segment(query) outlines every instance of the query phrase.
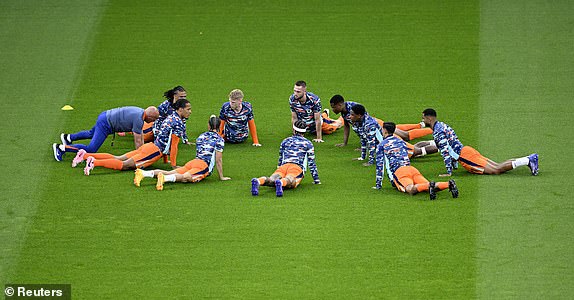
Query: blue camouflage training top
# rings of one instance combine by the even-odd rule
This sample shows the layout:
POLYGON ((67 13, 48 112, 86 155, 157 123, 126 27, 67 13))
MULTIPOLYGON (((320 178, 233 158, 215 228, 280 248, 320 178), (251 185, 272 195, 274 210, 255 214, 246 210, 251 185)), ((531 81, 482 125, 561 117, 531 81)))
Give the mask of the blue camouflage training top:
POLYGON ((459 140, 455 132, 450 126, 442 122, 438 121, 434 124, 433 131, 433 137, 435 142, 444 161, 448 174, 452 174, 452 170, 459 158, 461 151, 464 146, 459 140))
POLYGON ((382 183, 386 169, 386 173, 392 183, 394 173, 401 167, 410 165, 410 161, 408 157, 408 149, 406 143, 401 139, 392 135, 386 138, 378 145, 376 155, 376 188, 379 189, 382 187, 382 183))
POLYGON ((224 140, 217 133, 212 131, 208 131, 201 134, 196 140, 196 158, 200 159, 206 162, 209 167, 209 172, 211 173, 215 165, 215 158, 216 152, 223 152, 224 146, 224 140))
POLYGON ((318 96, 310 92, 306 92, 306 101, 303 103, 295 99, 294 95, 290 96, 289 100, 291 111, 296 113, 298 120, 304 121, 307 126, 307 131, 312 133, 316 131, 315 121, 314 117, 314 113, 320 113, 322 110, 320 99, 318 96))
MULTIPOLYGON (((158 135, 161 129, 161 126, 164 120, 169 116, 173 114, 177 114, 173 107, 172 106, 170 100, 165 100, 165 101, 161 103, 158 107, 159 115, 158 119, 154 122, 153 128, 153 132, 154 136, 158 135)), ((187 144, 188 140, 187 133, 185 132, 184 131, 184 136, 182 138, 182 142, 187 144)), ((183 122, 185 124, 187 120, 184 119, 183 122)))
POLYGON ((232 109, 230 103, 226 101, 221 108, 219 118, 225 122, 224 131, 224 135, 226 140, 234 143, 244 142, 248 137, 249 131, 248 126, 248 122, 254 118, 253 113, 252 105, 248 102, 243 102, 241 110, 238 112, 232 109))
POLYGON ((367 151, 369 154, 369 164, 375 164, 375 156, 376 148, 379 142, 383 140, 381 127, 375 119, 369 115, 365 114, 362 121, 355 122, 356 131, 360 138, 361 142, 361 158, 366 160, 367 156, 367 151))
POLYGON ((181 140, 185 136, 186 128, 185 124, 177 113, 174 113, 169 116, 163 121, 158 134, 155 137, 154 144, 160 149, 163 154, 169 154, 172 142, 172 135, 178 136, 181 140))
POLYGON ((315 160, 314 147, 310 141, 302 136, 296 135, 287 138, 283 140, 280 146, 278 165, 279 167, 287 163, 291 163, 296 164, 302 168, 304 172, 306 171, 308 166, 315 182, 319 181, 318 171, 315 160))

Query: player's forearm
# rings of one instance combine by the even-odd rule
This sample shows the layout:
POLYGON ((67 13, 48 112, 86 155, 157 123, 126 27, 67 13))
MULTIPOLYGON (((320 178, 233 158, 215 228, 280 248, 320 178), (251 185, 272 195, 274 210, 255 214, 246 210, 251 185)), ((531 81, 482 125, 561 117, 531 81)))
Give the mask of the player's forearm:
POLYGON ((346 121, 344 124, 344 137, 343 144, 346 145, 348 144, 348 142, 350 131, 350 127, 348 123, 346 121))
POLYGON ((223 171, 222 158, 220 157, 218 158, 216 158, 216 168, 218 172, 220 180, 224 178, 223 171))
POLYGON ((143 134, 140 134, 134 133, 134 141, 135 149, 137 149, 143 145, 144 143, 144 141, 143 134))
POLYGON ((317 139, 322 139, 322 130, 321 128, 322 122, 320 118, 320 116, 318 120, 316 118, 315 122, 316 130, 317 139))

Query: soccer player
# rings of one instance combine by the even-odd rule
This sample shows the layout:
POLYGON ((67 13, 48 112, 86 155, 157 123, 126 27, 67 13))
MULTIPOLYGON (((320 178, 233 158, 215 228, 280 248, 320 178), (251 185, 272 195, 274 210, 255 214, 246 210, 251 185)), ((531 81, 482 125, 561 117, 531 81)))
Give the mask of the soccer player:
POLYGON ((84 170, 85 175, 89 175, 94 167, 103 167, 118 170, 127 170, 148 167, 161 158, 162 154, 169 155, 172 167, 177 168, 176 161, 179 141, 184 135, 186 128, 183 119, 188 118, 191 113, 191 106, 188 100, 184 99, 178 99, 174 106, 175 112, 166 118, 162 124, 160 131, 153 142, 147 143, 135 150, 120 156, 116 156, 106 153, 86 153, 83 149, 78 152, 72 163, 72 167, 76 167, 81 162, 86 160, 86 166, 84 170))
POLYGON ((130 131, 134 133, 134 143, 136 149, 144 144, 144 139, 142 131, 145 122, 154 122, 159 116, 158 109, 152 106, 145 109, 130 106, 112 109, 102 112, 98 117, 96 123, 92 129, 86 130, 71 134, 62 133, 60 136, 62 144, 55 143, 52 145, 55 161, 62 161, 63 157, 66 152, 77 152, 82 149, 90 153, 95 153, 101 147, 107 136, 116 132, 121 132, 130 131), (72 144, 74 140, 91 139, 89 145, 77 144, 72 144))
POLYGON ((374 118, 367 114, 364 106, 360 104, 354 104, 350 110, 350 119, 356 129, 355 129, 360 138, 361 144, 361 157, 353 159, 356 160, 363 160, 368 159, 368 162, 362 164, 366 167, 375 163, 375 155, 376 147, 383 138, 380 124, 374 118))
POLYGON ((390 122, 386 122, 383 126, 383 134, 384 138, 377 148, 376 171, 376 185, 373 189, 381 189, 385 171, 386 168, 388 178, 399 191, 413 195, 422 192, 428 191, 430 196, 430 200, 436 200, 436 192, 449 188, 453 198, 457 198, 459 193, 455 181, 451 179, 447 182, 429 182, 415 167, 411 166, 408 156, 406 144, 403 140, 393 135, 396 127, 394 123, 390 122))
POLYGON ((269 177, 252 178, 252 182, 251 192, 253 196, 259 195, 259 186, 262 185, 275 187, 277 197, 283 197, 283 188, 296 188, 304 177, 304 172, 309 168, 315 184, 321 184, 318 174, 317 167, 315 161, 314 147, 312 143, 303 136, 306 131, 307 124, 301 120, 296 120, 293 126, 293 136, 287 138, 283 140, 280 146, 278 166, 277 170, 269 177))
MULTIPOLYGON (((347 101, 340 95, 334 95, 330 100, 330 105, 335 115, 340 113, 344 121, 344 139, 343 143, 337 144, 334 146, 340 147, 347 146, 350 129, 352 122, 350 118, 350 113, 352 106, 359 103, 351 101, 347 101)), ((427 135, 432 134, 432 129, 424 128, 424 123, 423 122, 416 124, 398 124, 395 134, 402 138, 403 140, 408 141, 427 135)), ((382 120, 372 117, 378 122, 381 127, 384 123, 382 120)), ((356 129, 353 125, 352 129, 356 132, 356 129)))
POLYGON ((240 143, 246 140, 250 132, 253 141, 252 145, 257 147, 261 146, 258 139, 253 113, 253 109, 251 103, 243 101, 244 95, 242 91, 238 89, 233 89, 229 95, 229 102, 224 103, 220 111, 219 119, 221 123, 219 126, 219 134, 227 141, 231 143, 240 143))
POLYGON ((154 123, 153 130, 154 135, 158 134, 161 128, 161 125, 165 119, 175 111, 174 105, 177 100, 182 99, 186 99, 187 95, 186 90, 181 86, 177 86, 163 93, 166 100, 164 101, 157 107, 159 111, 159 116, 158 120, 154 123))
POLYGON ((521 166, 528 166, 534 176, 538 175, 538 154, 534 154, 516 159, 512 159, 499 163, 493 161, 483 156, 476 150, 469 146, 464 146, 459 140, 455 132, 450 126, 443 122, 437 121, 437 112, 431 108, 423 110, 423 120, 427 126, 433 129, 433 136, 443 158, 446 168, 447 173, 438 175, 443 177, 452 175, 452 169, 457 167, 458 161, 469 173, 480 174, 497 175, 503 173, 521 166))
POLYGON ((164 183, 169 182, 173 182, 196 183, 211 175, 214 167, 216 165, 220 180, 225 181, 232 178, 223 176, 223 169, 222 154, 224 146, 224 140, 217 134, 220 124, 220 120, 213 114, 208 121, 208 131, 200 135, 196 140, 196 158, 186 163, 185 166, 169 171, 159 169, 147 171, 138 168, 135 172, 134 180, 134 184, 139 187, 144 177, 152 178, 157 176, 156 190, 163 190, 164 183))
POLYGON ((305 81, 297 81, 294 86, 294 92, 289 99, 290 107, 292 114, 292 126, 298 120, 303 121, 306 125, 306 132, 315 133, 317 137, 312 141, 321 143, 324 142, 322 135, 323 132, 332 133, 336 128, 327 123, 324 124, 322 118, 322 108, 320 98, 316 95, 310 92, 307 92, 305 81))

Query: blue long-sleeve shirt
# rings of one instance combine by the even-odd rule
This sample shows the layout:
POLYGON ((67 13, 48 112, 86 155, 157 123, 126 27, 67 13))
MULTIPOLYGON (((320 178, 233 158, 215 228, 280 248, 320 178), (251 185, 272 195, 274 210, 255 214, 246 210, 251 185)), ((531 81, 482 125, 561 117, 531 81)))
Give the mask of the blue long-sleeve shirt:
POLYGON ((458 160, 462 149, 464 146, 459 140, 454 130, 450 126, 442 122, 438 121, 434 124, 433 131, 433 137, 438 149, 442 156, 445 164, 446 169, 448 174, 452 174, 453 166, 456 166, 458 160))
POLYGON ((376 149, 377 145, 383 140, 381 127, 375 119, 369 115, 365 114, 362 120, 355 123, 356 131, 360 138, 361 144, 361 158, 366 160, 368 152, 368 160, 369 164, 375 164, 376 149))

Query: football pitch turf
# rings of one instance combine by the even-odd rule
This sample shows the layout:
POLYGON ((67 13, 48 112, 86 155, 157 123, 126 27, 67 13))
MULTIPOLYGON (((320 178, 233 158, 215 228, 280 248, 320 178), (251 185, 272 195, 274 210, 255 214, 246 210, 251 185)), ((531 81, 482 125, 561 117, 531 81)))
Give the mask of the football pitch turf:
MULTIPOLYGON (((0 283, 71 283, 74 299, 198 298, 315 298, 332 299, 396 298, 567 299, 574 298, 574 210, 569 150, 574 148, 570 132, 574 110, 574 2, 570 1, 312 1, 136 1, 120 0, 36 1, 6 0, 0 1, 0 93, 4 110, 1 124, 0 283), (347 148, 334 147, 344 139, 342 130, 324 138, 326 143, 314 145, 322 184, 313 186, 310 173, 296 190, 286 190, 284 198, 276 198, 273 189, 262 187, 259 197, 250 196, 250 178, 271 174, 275 169, 280 141, 291 133, 288 99, 296 80, 307 80, 308 90, 320 96, 324 108, 334 93, 364 104, 373 116, 399 123, 418 123, 423 108, 434 107, 440 120, 452 125, 463 144, 473 146, 494 161, 540 153, 540 176, 533 177, 526 166, 499 176, 473 176, 460 169, 454 175, 461 193, 457 200, 444 191, 432 203, 424 193, 412 197, 395 191, 386 180, 381 191, 373 190, 375 170, 352 160, 359 140, 352 132, 347 148), (97 169, 87 178, 80 168, 70 168, 71 154, 55 163, 50 144, 59 141, 59 134, 91 128, 101 111, 125 105, 159 105, 163 91, 180 84, 186 87, 193 111, 187 126, 188 136, 193 139, 206 130, 208 116, 218 113, 230 90, 241 88, 254 109, 261 147, 227 144, 223 153, 224 174, 233 180, 222 183, 215 174, 197 184, 167 184, 162 192, 155 191, 155 180, 144 180, 140 189, 132 185, 133 173, 97 169), (72 112, 59 110, 68 103, 75 108, 72 112)), ((413 160, 413 164, 430 180, 439 181, 444 168, 441 156, 435 154, 413 160)), ((121 154, 134 148, 131 137, 109 138, 99 151, 121 154)), ((194 158, 195 149, 180 144, 179 164, 194 158)), ((169 165, 156 162, 156 167, 168 169, 169 165)))

